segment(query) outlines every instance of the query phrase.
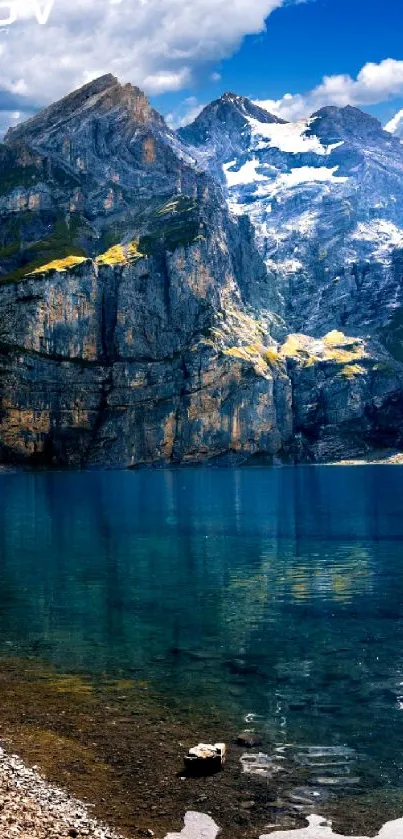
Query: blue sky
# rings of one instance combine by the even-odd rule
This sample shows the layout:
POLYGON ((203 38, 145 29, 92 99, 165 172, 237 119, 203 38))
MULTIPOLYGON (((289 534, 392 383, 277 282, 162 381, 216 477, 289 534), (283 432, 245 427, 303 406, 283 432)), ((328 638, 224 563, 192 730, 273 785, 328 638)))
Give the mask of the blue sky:
POLYGON ((12 24, 0 27, 0 133, 8 126, 102 74, 111 72, 124 82, 132 82, 143 89, 162 113, 171 114, 173 125, 197 112, 199 108, 229 89, 265 102, 265 107, 288 119, 299 119, 325 104, 354 104, 377 115, 386 123, 403 107, 403 0, 306 0, 141 0, 12 0, 2 4, 2 21, 8 5, 17 10, 12 24), (38 3, 42 22, 38 23, 38 3))
MULTIPOLYGON (((259 99, 279 99, 285 92, 302 93, 318 85, 324 75, 349 74, 355 78, 362 67, 369 62, 380 62, 388 57, 403 60, 403 0, 358 0, 309 0, 309 2, 288 5, 274 11, 267 21, 265 33, 245 37, 240 49, 231 57, 212 68, 221 74, 221 79, 215 82, 207 80, 204 72, 188 90, 152 98, 156 107, 164 112, 178 109, 185 98, 195 96, 200 103, 211 101, 225 91, 229 90, 259 99)), ((403 95, 373 105, 366 104, 361 106, 386 122, 403 106, 403 95)))

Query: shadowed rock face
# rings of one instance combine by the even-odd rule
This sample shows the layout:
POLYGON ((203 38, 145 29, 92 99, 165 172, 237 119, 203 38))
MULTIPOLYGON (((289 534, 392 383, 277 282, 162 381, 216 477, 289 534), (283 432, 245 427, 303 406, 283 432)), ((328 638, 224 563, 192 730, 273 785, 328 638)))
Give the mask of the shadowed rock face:
MULTIPOLYGON (((199 462, 323 461, 361 455, 374 448, 403 446, 403 367, 401 363, 399 308, 393 308, 394 326, 379 314, 401 292, 401 254, 396 248, 386 269, 376 262, 348 267, 335 293, 319 267, 316 243, 306 245, 307 263, 287 278, 259 241, 259 226, 252 212, 232 217, 214 171, 222 167, 228 147, 251 159, 255 123, 278 131, 286 125, 242 98, 227 94, 200 117, 193 136, 191 127, 178 138, 151 107, 141 91, 105 75, 9 132, 0 151, 0 450, 2 459, 74 466, 99 465, 112 467, 199 462), (211 142, 207 159, 183 140, 211 142)), ((362 137, 376 149, 384 136, 376 121, 345 112, 338 118, 327 109, 316 117, 333 144, 339 142, 331 131, 362 137)), ((340 199, 325 204, 328 229, 344 230, 340 199)), ((300 213, 300 200, 288 193, 284 204, 300 213)))

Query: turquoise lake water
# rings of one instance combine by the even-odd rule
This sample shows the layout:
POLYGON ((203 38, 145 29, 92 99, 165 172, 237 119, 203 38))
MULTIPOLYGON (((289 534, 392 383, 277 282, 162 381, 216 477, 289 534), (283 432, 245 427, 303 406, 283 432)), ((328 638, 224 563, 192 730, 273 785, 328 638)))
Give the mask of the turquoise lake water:
POLYGON ((118 473, 4 473, 0 474, 0 653, 37 656, 64 671, 145 679, 186 705, 196 702, 225 711, 242 726, 254 724, 268 732, 279 753, 293 753, 301 765, 308 765, 320 796, 341 788, 403 788, 403 467, 370 466, 361 468, 309 467, 276 469, 147 471, 118 473))

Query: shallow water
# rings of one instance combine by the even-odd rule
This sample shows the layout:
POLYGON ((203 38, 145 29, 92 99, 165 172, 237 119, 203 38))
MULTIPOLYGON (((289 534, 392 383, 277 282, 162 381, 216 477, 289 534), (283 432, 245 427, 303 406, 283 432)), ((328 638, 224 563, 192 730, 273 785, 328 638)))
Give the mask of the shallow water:
POLYGON ((64 671, 104 677, 132 677, 147 680, 179 705, 217 707, 240 727, 258 728, 271 741, 273 755, 290 758, 306 775, 303 785, 293 790, 294 800, 316 803, 341 795, 403 788, 403 467, 370 466, 359 468, 288 468, 283 469, 150 471, 127 473, 4 473, 0 475, 0 653, 36 657, 64 671))

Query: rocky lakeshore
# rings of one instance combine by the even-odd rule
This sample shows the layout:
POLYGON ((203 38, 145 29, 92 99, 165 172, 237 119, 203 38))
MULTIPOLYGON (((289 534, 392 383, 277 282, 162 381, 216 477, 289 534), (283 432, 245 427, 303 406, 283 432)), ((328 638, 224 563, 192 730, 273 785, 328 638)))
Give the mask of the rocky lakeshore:
MULTIPOLYGON (((0 746, 0 834, 3 839, 12 839, 18 837, 25 839, 78 839, 82 837, 92 837, 92 839, 125 839, 122 835, 93 818, 87 805, 47 782, 35 767, 31 769, 26 766, 18 756, 9 754, 0 746)), ((259 839, 342 839, 346 837, 334 832, 330 822, 319 816, 312 815, 308 817, 308 825, 300 829, 286 830, 277 830, 274 824, 269 831, 259 839)), ((166 839, 215 839, 221 832, 220 828, 208 814, 189 810, 184 817, 184 826, 181 831, 167 834, 166 839)), ((383 826, 377 835, 379 839, 400 839, 403 829, 403 819, 398 819, 383 826)), ((143 836, 154 837, 154 831, 138 831, 143 836)), ((368 839, 368 837, 352 837, 352 839, 368 839)))
MULTIPOLYGON (((247 839, 270 835, 284 839, 294 839, 327 839, 334 836, 375 837, 383 824, 394 817, 393 827, 379 833, 380 839, 401 839, 402 795, 397 792, 353 794, 319 804, 308 797, 313 795, 304 770, 283 759, 283 771, 258 775, 242 771, 243 744, 237 743, 232 722, 210 709, 167 708, 149 684, 126 680, 96 684, 78 677, 58 674, 51 669, 28 661, 0 660, 1 699, 0 720, 2 747, 0 754, 0 839, 83 839, 135 839, 142 837, 181 839, 247 839), (221 733, 230 747, 225 770, 209 777, 185 777, 182 757, 201 735, 218 738, 221 733), (307 828, 307 820, 315 809, 322 817, 307 828)), ((260 746, 247 751, 274 754, 271 738, 264 735, 260 746)))

